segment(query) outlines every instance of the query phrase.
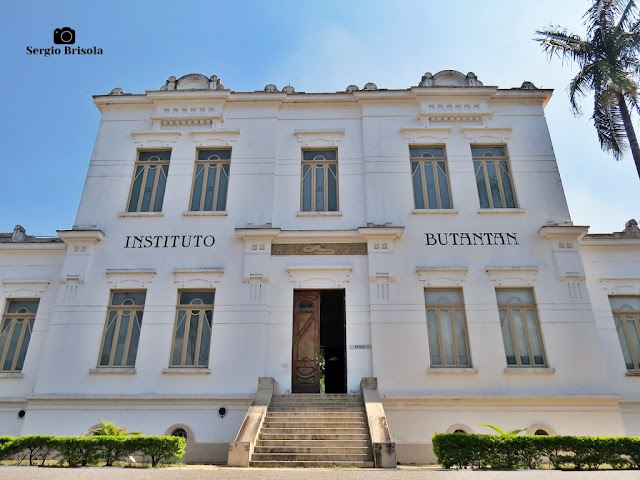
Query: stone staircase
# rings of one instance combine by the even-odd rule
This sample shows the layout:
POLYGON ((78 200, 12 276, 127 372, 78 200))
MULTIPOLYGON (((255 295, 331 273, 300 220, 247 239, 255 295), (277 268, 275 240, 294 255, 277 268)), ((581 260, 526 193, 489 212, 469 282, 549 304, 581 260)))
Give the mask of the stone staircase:
POLYGON ((364 404, 361 395, 331 394, 294 394, 290 395, 273 395, 249 465, 255 467, 312 467, 337 466, 374 467, 372 450, 364 404))

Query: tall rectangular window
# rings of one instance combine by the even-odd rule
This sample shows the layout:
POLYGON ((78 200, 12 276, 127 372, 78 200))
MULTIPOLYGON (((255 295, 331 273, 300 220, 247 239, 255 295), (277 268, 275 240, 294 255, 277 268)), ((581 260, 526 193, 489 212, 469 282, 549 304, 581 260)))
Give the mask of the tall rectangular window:
POLYGON ((110 303, 107 313, 107 317, 100 351, 99 362, 99 367, 134 367, 136 359, 146 293, 145 291, 112 291, 110 303))
POLYGON ((227 149, 220 150, 199 150, 197 154, 190 206, 190 211, 225 211, 226 207, 230 165, 231 150, 227 149))
POLYGON ((496 290, 500 321, 507 362, 507 366, 546 367, 546 362, 540 328, 533 292, 531 288, 515 289, 500 288, 496 290))
POLYGON ((7 372, 19 372, 22 370, 31 336, 39 303, 39 299, 25 299, 19 300, 8 300, 0 327, 0 371, 7 372))
POLYGON ((207 291, 192 291, 186 290, 179 292, 179 301, 174 329, 173 342, 170 366, 175 367, 199 367, 204 368, 208 366, 211 337, 213 308, 215 292, 211 290, 207 291))
POLYGON ((481 208, 517 208, 517 204, 514 192, 513 182, 508 159, 506 154, 506 150, 504 146, 471 146, 475 175, 481 208))
POLYGON ((430 288, 425 290, 425 298, 430 355, 432 367, 471 367, 467 335, 467 328, 464 310, 463 298, 461 289, 444 289, 430 288))
POLYGON ((448 209, 452 208, 449 184, 445 154, 443 147, 410 147, 412 181, 414 197, 414 205, 416 209, 448 209))
POLYGON ((624 359, 626 366, 629 371, 640 371, 640 296, 610 296, 609 299, 624 359))
POLYGON ((303 150, 302 168, 301 203, 301 207, 302 211, 338 211, 338 173, 337 150, 303 150))
POLYGON ((130 212, 160 212, 162 207, 170 161, 171 151, 167 150, 160 151, 142 151, 138 152, 138 158, 135 164, 134 174, 127 211, 130 212))

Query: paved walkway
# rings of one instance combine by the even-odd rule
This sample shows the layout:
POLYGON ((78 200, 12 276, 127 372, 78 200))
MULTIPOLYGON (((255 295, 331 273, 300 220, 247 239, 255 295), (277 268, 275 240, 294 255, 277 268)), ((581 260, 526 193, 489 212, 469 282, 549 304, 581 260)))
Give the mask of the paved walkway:
POLYGON ((433 468, 401 467, 395 470, 349 469, 244 469, 210 466, 169 467, 157 469, 114 468, 94 467, 73 469, 63 468, 16 467, 0 466, 0 480, 557 480, 639 480, 640 471, 615 471, 575 472, 528 470, 503 472, 442 470, 433 468))

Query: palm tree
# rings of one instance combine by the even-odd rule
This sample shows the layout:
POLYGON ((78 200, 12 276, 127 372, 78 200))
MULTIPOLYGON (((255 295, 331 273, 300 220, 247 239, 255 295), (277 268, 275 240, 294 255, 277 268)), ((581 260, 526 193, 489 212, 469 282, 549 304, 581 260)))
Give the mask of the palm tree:
POLYGON ((550 26, 548 30, 535 31, 540 36, 533 40, 540 42, 545 52, 551 57, 555 54, 563 60, 576 62, 581 69, 569 84, 569 95, 572 109, 575 114, 581 113, 577 100, 593 90, 594 98, 594 111, 592 117, 602 149, 611 153, 616 160, 620 160, 623 153, 629 146, 640 178, 640 148, 632 123, 630 110, 640 111, 638 100, 638 80, 640 73, 640 20, 635 0, 593 0, 593 4, 584 15, 584 23, 587 27, 587 36, 583 38, 567 31, 566 28, 550 26))

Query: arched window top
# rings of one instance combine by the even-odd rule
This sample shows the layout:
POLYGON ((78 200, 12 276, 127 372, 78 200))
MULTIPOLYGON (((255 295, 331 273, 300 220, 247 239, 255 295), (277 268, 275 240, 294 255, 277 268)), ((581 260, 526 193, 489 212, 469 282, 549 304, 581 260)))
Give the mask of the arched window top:
POLYGON ((183 438, 186 440, 188 439, 188 435, 185 429, 181 428, 176 428, 171 432, 171 436, 183 438))
POLYGON ((314 303, 308 300, 303 300, 298 304, 298 308, 303 309, 310 309, 314 308, 314 303))

